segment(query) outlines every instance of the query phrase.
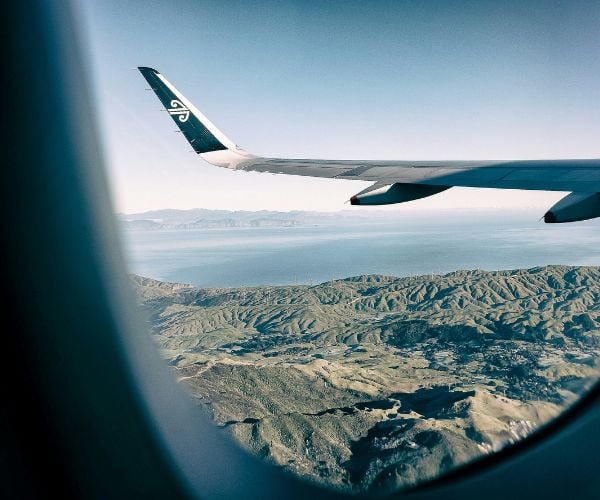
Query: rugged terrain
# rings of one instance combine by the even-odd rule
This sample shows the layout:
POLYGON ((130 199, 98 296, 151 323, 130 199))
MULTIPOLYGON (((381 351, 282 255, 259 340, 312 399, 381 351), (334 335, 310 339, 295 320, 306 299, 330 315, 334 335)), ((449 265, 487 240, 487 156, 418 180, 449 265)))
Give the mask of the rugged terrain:
POLYGON ((594 383, 600 371, 600 268, 553 266, 526 270, 492 272, 462 271, 442 276, 395 277, 372 275, 333 281, 314 286, 295 286, 225 289, 200 289, 133 276, 140 301, 152 326, 154 338, 180 380, 217 423, 246 449, 303 477, 346 491, 390 491, 419 482, 523 437, 561 411, 594 383))

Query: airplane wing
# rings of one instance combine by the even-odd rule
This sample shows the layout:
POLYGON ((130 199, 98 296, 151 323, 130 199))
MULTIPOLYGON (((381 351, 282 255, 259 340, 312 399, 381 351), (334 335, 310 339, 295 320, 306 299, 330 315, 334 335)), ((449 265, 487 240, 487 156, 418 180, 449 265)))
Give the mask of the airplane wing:
POLYGON ((357 205, 378 205, 405 202, 432 195, 454 186, 511 189, 562 191, 572 192, 551 208, 544 216, 545 222, 571 222, 600 216, 600 159, 453 161, 404 161, 290 159, 261 157, 248 153, 233 143, 157 70, 146 67, 138 67, 140 71, 194 150, 206 161, 217 166, 238 170, 339 179, 369 181, 375 184, 351 197, 351 203, 357 205))

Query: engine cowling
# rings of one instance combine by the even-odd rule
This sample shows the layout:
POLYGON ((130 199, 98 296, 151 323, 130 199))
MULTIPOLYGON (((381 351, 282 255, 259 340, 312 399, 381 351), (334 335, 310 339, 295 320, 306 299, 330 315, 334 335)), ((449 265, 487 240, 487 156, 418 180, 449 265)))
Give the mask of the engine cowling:
POLYGON ((580 221, 598 217, 600 216, 600 193, 583 193, 573 192, 563 198, 547 211, 544 217, 544 222, 549 223, 560 223, 580 221))
POLYGON ((433 195, 443 191, 449 189, 449 186, 436 186, 420 184, 416 184, 394 183, 395 184, 377 187, 377 185, 371 186, 351 197, 350 202, 353 205, 383 205, 399 203, 415 200, 433 195))

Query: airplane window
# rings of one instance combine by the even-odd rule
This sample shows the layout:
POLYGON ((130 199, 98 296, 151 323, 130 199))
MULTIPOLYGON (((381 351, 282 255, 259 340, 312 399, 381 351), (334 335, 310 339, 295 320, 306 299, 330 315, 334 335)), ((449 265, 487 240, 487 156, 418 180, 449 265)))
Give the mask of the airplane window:
POLYGON ((522 2, 509 6, 490 2, 448 4, 444 2, 315 4, 307 2, 124 3, 111 1, 81 3, 116 210, 134 287, 153 340, 178 380, 216 426, 248 452, 316 484, 350 493, 382 493, 419 485, 527 438, 574 404, 593 387, 600 374, 599 254, 600 164, 597 138, 600 134, 599 4, 522 2))

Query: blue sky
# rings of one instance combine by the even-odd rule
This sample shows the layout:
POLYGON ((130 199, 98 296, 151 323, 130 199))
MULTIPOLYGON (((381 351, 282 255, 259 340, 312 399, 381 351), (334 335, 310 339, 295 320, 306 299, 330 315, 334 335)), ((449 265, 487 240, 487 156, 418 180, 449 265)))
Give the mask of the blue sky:
MULTIPOLYGON (((117 211, 131 212, 157 208, 301 209, 330 210, 349 208, 343 203, 365 183, 234 172, 208 165, 194 154, 165 114, 134 66, 145 65, 157 68, 237 144, 256 154, 281 157, 409 159, 471 159, 600 157, 600 2, 413 1, 327 2, 298 1, 258 2, 144 1, 84 0, 81 8, 105 150, 117 211)), ((560 194, 454 189, 440 195, 393 209, 407 210, 481 207, 548 207, 560 194)))

